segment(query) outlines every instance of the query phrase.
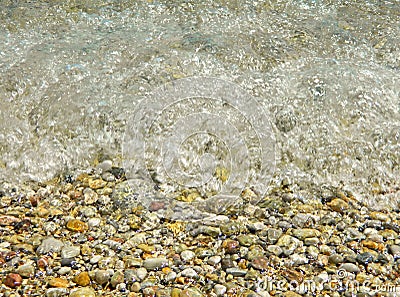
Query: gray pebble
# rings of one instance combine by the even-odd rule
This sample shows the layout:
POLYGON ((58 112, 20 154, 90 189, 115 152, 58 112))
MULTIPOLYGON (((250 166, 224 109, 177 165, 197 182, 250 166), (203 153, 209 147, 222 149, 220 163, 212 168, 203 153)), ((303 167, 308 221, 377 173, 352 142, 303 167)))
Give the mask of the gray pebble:
POLYGON ((214 287, 214 291, 217 296, 222 296, 226 293, 227 289, 224 285, 216 284, 214 287))
POLYGON ((62 259, 69 258, 73 258, 79 255, 80 255, 80 247, 78 246, 64 246, 61 251, 61 257, 62 259))
POLYGON ((62 267, 56 272, 60 275, 65 275, 70 273, 72 269, 71 267, 62 267))
POLYGON ((346 263, 342 264, 339 268, 339 269, 343 269, 351 273, 356 273, 360 272, 360 271, 359 267, 355 264, 351 263, 346 263))
POLYGON ((234 277, 238 277, 245 276, 247 272, 247 270, 234 267, 226 269, 226 272, 229 274, 233 275, 234 277))
POLYGON ((68 289, 66 288, 50 288, 46 290, 46 297, 59 297, 64 296, 68 294, 68 289))
POLYGON ((283 252, 282 248, 276 245, 271 245, 267 247, 267 251, 268 251, 273 254, 277 256, 279 256, 283 252))
POLYGON ((270 228, 272 229, 268 229, 267 233, 268 241, 269 244, 275 244, 282 234, 282 230, 278 229, 270 228))
POLYGON ((177 275, 174 271, 170 271, 172 272, 169 272, 165 278, 166 281, 169 282, 174 281, 176 279, 177 275))
POLYGON ((221 256, 220 256, 216 255, 218 256, 213 256, 208 259, 207 262, 209 265, 213 265, 214 266, 221 262, 221 256))
POLYGON ((35 275, 35 269, 33 265, 29 264, 24 264, 26 265, 22 265, 17 268, 16 272, 22 276, 22 277, 26 277, 28 278, 35 275))
POLYGON ((136 274, 139 280, 142 280, 140 281, 144 280, 147 275, 147 269, 143 267, 140 267, 142 268, 138 268, 136 271, 136 274))
POLYGON ((191 260, 196 256, 194 252, 189 250, 184 250, 180 255, 182 260, 186 262, 190 261, 191 260))
POLYGON ((182 276, 194 279, 197 279, 199 277, 196 271, 192 268, 187 268, 185 269, 181 272, 181 274, 182 276))
POLYGON ((158 270, 163 268, 164 267, 168 266, 168 260, 164 258, 151 258, 144 260, 143 265, 147 270, 158 270))
POLYGON ((98 269, 100 270, 96 270, 95 275, 95 279, 97 283, 101 285, 105 284, 109 281, 111 276, 109 271, 107 270, 102 270, 98 269))
POLYGON ((42 254, 46 254, 50 252, 60 252, 64 244, 62 241, 58 240, 53 237, 48 237, 50 238, 46 238, 37 249, 37 253, 42 254))

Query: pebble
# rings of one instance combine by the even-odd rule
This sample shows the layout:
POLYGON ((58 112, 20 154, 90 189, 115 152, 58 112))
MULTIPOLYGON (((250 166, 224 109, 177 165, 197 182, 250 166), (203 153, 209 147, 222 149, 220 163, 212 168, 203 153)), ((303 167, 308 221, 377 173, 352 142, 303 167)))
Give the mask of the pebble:
POLYGON ((222 258, 220 257, 222 256, 217 255, 215 256, 208 257, 210 258, 207 261, 208 264, 211 265, 215 266, 219 263, 220 263, 222 258))
POLYGON ((76 219, 72 219, 68 221, 67 226, 66 224, 67 229, 76 232, 85 232, 87 229, 88 231, 88 225, 84 222, 80 220, 76 219))
POLYGON ((351 263, 345 263, 341 265, 340 265, 339 269, 343 269, 347 271, 352 273, 356 273, 360 272, 360 271, 359 267, 355 264, 351 263))
POLYGON ((80 273, 73 278, 73 281, 77 284, 81 286, 88 286, 90 283, 90 278, 88 272, 85 271, 80 273))
POLYGON ((365 253, 358 254, 356 257, 357 262, 358 262, 365 265, 369 263, 374 261, 374 255, 368 252, 363 252, 365 253))
POLYGON ((268 241, 269 244, 275 244, 281 236, 282 234, 282 230, 278 229, 270 228, 272 229, 268 229, 267 233, 268 241))
POLYGON ((169 265, 168 260, 165 258, 147 258, 143 263, 143 267, 147 269, 148 270, 159 270, 169 265))
POLYGON ((296 229, 292 230, 293 237, 294 236, 301 240, 305 240, 306 238, 319 237, 321 234, 318 230, 314 229, 296 229))
POLYGON ((65 275, 70 273, 72 269, 70 268, 72 267, 62 267, 56 272, 60 275, 65 275))
POLYGON ((51 278, 48 283, 48 285, 52 287, 63 288, 67 288, 69 283, 68 280, 60 278, 51 278))
POLYGON ((5 285, 11 288, 14 288, 21 285, 22 283, 22 278, 19 274, 13 273, 9 273, 6 277, 5 281, 4 282, 5 285))
POLYGON ((64 244, 61 240, 58 240, 53 237, 49 237, 49 238, 44 239, 41 244, 37 249, 37 253, 42 254, 46 254, 52 252, 56 252, 56 253, 60 252, 64 244))
POLYGON ((96 203, 98 200, 98 194, 93 190, 89 188, 87 188, 83 191, 84 197, 84 201, 86 205, 90 205, 96 203))
POLYGON ((114 287, 114 288, 119 284, 124 282, 124 273, 121 271, 116 271, 111 278, 111 280, 110 282, 112 287, 114 287))
POLYGON ((68 293, 68 289, 64 288, 50 288, 46 290, 46 297, 57 297, 66 296, 68 293))
POLYGON ((70 293, 69 297, 96 297, 96 295, 93 289, 88 287, 82 287, 84 288, 79 288, 74 290, 70 293))
POLYGON ((16 271, 19 274, 23 277, 28 278, 34 276, 35 272, 35 267, 33 265, 29 264, 25 264, 20 266, 19 266, 16 271))
POLYGON ((254 259, 253 258, 252 264, 251 262, 253 268, 260 270, 264 270, 268 268, 269 266, 269 259, 265 257, 261 256, 262 257, 258 257, 254 259))
POLYGON ((110 279, 110 272, 108 270, 104 270, 100 269, 95 271, 95 280, 98 284, 102 285, 107 283, 110 279))
POLYGON ((391 254, 393 255, 395 259, 399 259, 400 257, 400 245, 390 245, 389 248, 391 254))
POLYGON ((235 277, 245 276, 247 274, 248 270, 238 268, 234 267, 230 268, 228 268, 226 269, 226 273, 233 275, 235 277))
POLYGON ((138 268, 136 271, 136 276, 137 276, 139 280, 144 280, 147 275, 147 273, 148 273, 146 268, 144 267, 140 267, 142 268, 138 268))
POLYGON ((197 279, 199 277, 196 271, 192 268, 187 268, 185 269, 181 272, 181 274, 182 276, 194 279, 197 279))
POLYGON ((330 202, 326 204, 333 210, 337 212, 342 213, 346 210, 350 208, 349 207, 348 203, 343 200, 339 198, 335 198, 330 202))
POLYGON ((188 262, 194 258, 195 258, 196 254, 192 251, 188 250, 183 250, 185 251, 182 251, 180 255, 182 260, 186 262, 188 262))
POLYGON ((66 258, 72 258, 76 257, 80 255, 80 247, 78 246, 64 246, 61 251, 61 258, 65 259, 66 258))
POLYGON ((224 285, 216 284, 214 287, 214 291, 217 296, 222 296, 226 293, 227 289, 224 285))

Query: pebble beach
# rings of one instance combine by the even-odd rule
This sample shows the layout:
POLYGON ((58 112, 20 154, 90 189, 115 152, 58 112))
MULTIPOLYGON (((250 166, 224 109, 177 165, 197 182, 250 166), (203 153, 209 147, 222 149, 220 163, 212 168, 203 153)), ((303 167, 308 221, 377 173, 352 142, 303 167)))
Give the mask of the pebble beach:
MULTIPOLYGON (((17 296, 68 296, 72 297, 119 296, 170 296, 175 297, 224 296, 397 296, 399 288, 400 230, 400 213, 395 211, 374 211, 356 201, 351 193, 337 189, 328 189, 306 202, 293 193, 289 183, 277 188, 255 205, 243 203, 239 207, 199 222, 168 221, 157 216, 158 203, 152 204, 148 210, 138 203, 131 202, 122 210, 119 203, 131 195, 121 168, 101 166, 75 178, 63 176, 42 184, 32 184, 27 188, 4 187, 1 193, 0 232, 1 294, 6 297, 17 296)), ((242 195, 256 195, 248 189, 242 195)))
POLYGON ((367 297, 400 296, 400 4, 398 0, 339 1, 321 0, 184 0, 95 0, 13 1, 0 1, 0 297, 44 296, 49 297, 209 297, 329 296, 367 297), (235 200, 223 205, 218 198, 231 193, 235 200))

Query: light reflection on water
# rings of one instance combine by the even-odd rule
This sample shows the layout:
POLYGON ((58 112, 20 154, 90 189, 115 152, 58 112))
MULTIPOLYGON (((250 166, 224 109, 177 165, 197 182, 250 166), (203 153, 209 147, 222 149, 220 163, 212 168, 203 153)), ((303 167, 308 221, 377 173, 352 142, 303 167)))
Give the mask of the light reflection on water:
POLYGON ((126 123, 131 117, 137 103, 149 92, 169 81, 194 75, 219 77, 236 83, 258 99, 270 114, 279 150, 276 183, 288 176, 300 188, 321 184, 344 185, 360 195, 361 199, 394 205, 399 201, 400 56, 399 8, 395 1, 368 1, 369 5, 322 1, 222 1, 187 1, 105 2, 101 5, 64 1, 48 3, 41 2, 16 5, 4 3, 0 19, 0 145, 1 157, 0 180, 18 182, 28 179, 45 180, 65 171, 76 172, 88 167, 100 153, 120 161, 122 139, 126 123))

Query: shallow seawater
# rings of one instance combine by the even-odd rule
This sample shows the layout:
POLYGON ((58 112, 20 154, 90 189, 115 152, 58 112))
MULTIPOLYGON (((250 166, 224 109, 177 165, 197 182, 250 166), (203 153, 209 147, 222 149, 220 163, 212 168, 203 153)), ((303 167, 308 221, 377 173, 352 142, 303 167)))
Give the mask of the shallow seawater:
MULTIPOLYGON (((70 1, 0 2, 0 181, 16 184, 29 180, 44 181, 60 174, 78 174, 99 160, 109 158, 122 167, 124 163, 123 146, 127 130, 140 111, 139 101, 145 107, 147 96, 165 84, 189 77, 212 77, 231 82, 252 96, 264 110, 270 122, 268 127, 273 133, 275 159, 274 172, 266 187, 289 182, 295 193, 311 199, 317 189, 336 187, 351 191, 358 199, 377 208, 391 207, 398 208, 400 199, 400 28, 400 6, 398 1, 368 1, 360 4, 342 1, 87 1, 70 1)), ((223 167, 236 168, 235 176, 248 176, 244 173, 228 162, 247 159, 249 152, 234 148, 236 143, 216 142, 215 146, 206 145, 213 137, 197 134, 181 146, 180 169, 204 170, 209 180, 213 178, 215 160, 220 160, 223 167), (202 169, 191 168, 195 162, 204 162, 202 169), (229 152, 237 155, 224 159, 229 152)), ((139 156, 156 174, 164 164, 151 161, 160 149, 151 145, 169 126, 160 121, 148 139, 146 155, 139 156)), ((194 127, 199 110, 169 105, 164 121, 180 118, 194 127)), ((164 181, 172 187, 180 187, 175 178, 164 172, 164 181)), ((251 138, 252 129, 239 129, 228 132, 251 138)), ((177 149, 168 142, 168 136, 163 144, 166 151, 177 149)), ((258 166, 249 160, 248 166, 258 166)), ((216 119, 206 118, 208 124, 216 119)), ((219 116, 228 110, 220 109, 219 116)), ((213 193, 219 188, 210 186, 213 193)), ((220 173, 219 180, 226 178, 220 173)))

